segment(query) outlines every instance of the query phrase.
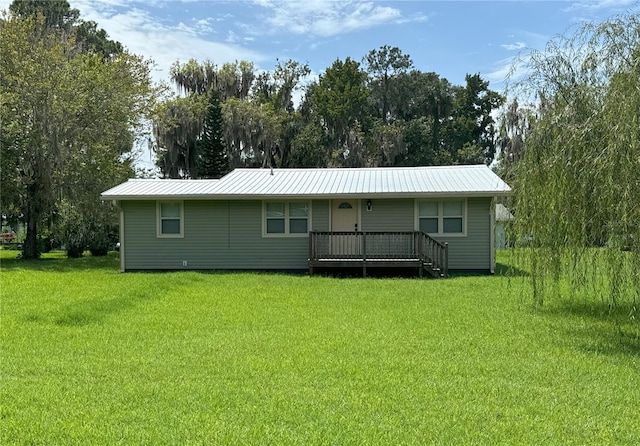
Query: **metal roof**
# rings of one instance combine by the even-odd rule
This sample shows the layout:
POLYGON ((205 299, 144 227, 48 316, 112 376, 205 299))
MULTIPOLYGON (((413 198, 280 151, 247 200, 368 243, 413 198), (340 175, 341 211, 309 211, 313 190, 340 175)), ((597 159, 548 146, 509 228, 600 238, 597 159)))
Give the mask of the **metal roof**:
POLYGON ((495 220, 498 221, 509 221, 514 220, 514 217, 508 209, 503 204, 497 203, 495 209, 495 220))
POLYGON ((244 199, 290 197, 310 198, 375 196, 397 197, 440 196, 487 196, 504 195, 510 191, 510 187, 485 165, 467 166, 360 168, 302 169, 236 169, 218 181, 214 180, 130 180, 103 193, 103 199, 183 198, 206 199, 244 199))
POLYGON ((167 179, 131 179, 126 182, 112 188, 106 191, 101 194, 102 199, 107 200, 162 198, 182 198, 186 196, 206 196, 212 194, 219 180, 189 180, 167 179))

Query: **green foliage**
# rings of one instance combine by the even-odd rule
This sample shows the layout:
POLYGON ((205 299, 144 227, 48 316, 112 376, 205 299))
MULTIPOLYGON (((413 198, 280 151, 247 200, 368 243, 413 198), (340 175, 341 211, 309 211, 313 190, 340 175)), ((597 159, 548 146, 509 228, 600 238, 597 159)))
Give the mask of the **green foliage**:
POLYGON ((216 91, 209 92, 209 101, 204 121, 201 145, 199 152, 199 157, 198 178, 211 178, 215 179, 220 178, 229 172, 229 166, 224 138, 224 123, 219 99, 216 91))
POLYGON ((318 81, 308 83, 296 111, 293 96, 310 72, 308 65, 292 60, 278 61, 274 70, 255 74, 252 63, 243 61, 218 67, 209 61, 199 62, 191 60, 184 64, 174 63, 170 78, 185 97, 170 98, 159 105, 154 122, 157 164, 166 178, 194 177, 194 161, 200 158, 203 137, 204 107, 190 107, 195 103, 202 104, 210 91, 218 91, 223 112, 226 149, 230 167, 347 167, 481 163, 491 163, 495 154, 496 131, 492 113, 505 101, 478 75, 467 75, 465 86, 455 86, 435 73, 423 73, 412 68, 412 59, 398 48, 385 45, 363 57, 363 66, 350 58, 337 60, 320 75, 318 81))
MULTIPOLYGON (((77 206, 87 222, 91 222, 92 210, 98 206, 100 192, 132 176, 130 153, 134 137, 141 132, 145 115, 154 93, 150 85, 148 63, 129 53, 111 54, 109 58, 95 51, 81 52, 66 26, 46 26, 45 16, 10 16, 3 24, 0 40, 0 76, 3 80, 0 90, 3 105, 1 127, 3 150, 2 175, 2 189, 9 192, 0 196, 1 208, 13 215, 23 215, 27 230, 24 246, 24 258, 34 258, 39 255, 37 242, 39 230, 48 227, 55 220, 56 206, 65 199, 77 206)), ((93 214, 95 218, 101 218, 102 214, 93 214)))
POLYGON ((498 109, 505 101, 504 97, 488 88, 489 83, 481 78, 479 74, 465 76, 466 86, 454 88, 454 100, 452 118, 448 132, 448 137, 445 145, 453 156, 457 158, 460 164, 490 164, 495 155, 495 122, 491 114, 493 110, 498 109))
POLYGON ((206 95, 191 94, 185 97, 175 97, 158 104, 154 112, 154 123, 153 128, 155 140, 156 164, 160 169, 164 177, 171 178, 189 178, 196 175, 198 155, 198 141, 203 128, 204 118, 208 103, 206 95))
POLYGON ((97 22, 80 20, 80 13, 78 9, 72 9, 66 0, 14 0, 9 8, 12 14, 18 17, 30 17, 35 18, 40 14, 44 19, 44 29, 54 29, 66 35, 73 35, 76 49, 82 52, 94 52, 100 54, 106 59, 123 52, 121 43, 110 40, 105 30, 97 28, 97 22))
POLYGON ((540 116, 527 136, 524 156, 516 168, 514 212, 516 216, 516 239, 530 238, 532 247, 526 251, 532 269, 533 298, 540 304, 549 297, 595 295, 613 307, 619 305, 627 309, 632 318, 637 318, 640 284, 640 169, 640 84, 638 78, 640 67, 640 18, 636 14, 612 19, 599 25, 586 25, 573 36, 558 38, 550 43, 545 52, 530 54, 530 75, 523 84, 540 97, 540 116), (591 252, 590 247, 595 247, 608 265, 603 278, 594 272, 586 254, 591 252), (574 286, 564 294, 557 283, 565 272, 571 275, 574 286), (606 287, 597 286, 604 280, 606 287))
POLYGON ((526 145, 526 140, 530 131, 536 122, 536 113, 535 108, 531 105, 523 106, 515 99, 508 103, 504 108, 499 118, 499 129, 497 143, 499 150, 497 159, 498 163, 496 170, 497 174, 509 184, 513 183, 515 179, 517 166, 524 156, 526 145))
POLYGON ((362 124, 366 116, 366 106, 369 94, 365 84, 368 75, 360 69, 360 64, 347 57, 344 62, 338 59, 321 75, 317 86, 312 91, 312 99, 314 109, 324 126, 331 144, 330 149, 339 151, 347 159, 349 155, 344 150, 354 148, 348 147, 347 139, 355 127, 362 124))
POLYGON ((69 32, 73 26, 78 21, 80 13, 78 9, 71 9, 67 0, 50 0, 46 1, 38 0, 14 0, 9 7, 9 11, 15 16, 22 17, 35 17, 39 14, 44 17, 44 24, 45 28, 55 28, 69 32))
POLYGON ((637 410, 638 346, 630 337, 618 337, 606 309, 597 299, 533 311, 518 298, 527 283, 499 276, 457 277, 440 281, 409 279, 341 279, 273 274, 180 272, 119 274, 116 253, 100 258, 62 259, 60 254, 47 255, 47 262, 16 261, 16 252, 0 251, 3 293, 2 330, 0 443, 5 444, 268 444, 326 444, 328 439, 341 444, 633 444, 637 441, 640 414, 637 410))
POLYGON ((370 97, 376 117, 380 118, 385 123, 390 121, 393 117, 397 115, 397 109, 401 107, 400 83, 398 82, 402 75, 413 66, 413 62, 409 56, 403 54, 399 48, 385 45, 376 50, 371 50, 363 60, 366 65, 369 76, 369 81, 370 97))

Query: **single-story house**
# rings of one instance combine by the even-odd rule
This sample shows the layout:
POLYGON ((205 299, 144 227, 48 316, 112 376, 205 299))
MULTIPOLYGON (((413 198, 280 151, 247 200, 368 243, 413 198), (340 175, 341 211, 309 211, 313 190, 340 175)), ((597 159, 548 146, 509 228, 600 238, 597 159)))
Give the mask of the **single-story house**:
POLYGON ((501 250, 507 248, 507 228, 510 222, 514 220, 514 216, 503 204, 497 203, 495 206, 495 245, 496 249, 501 250))
POLYGON ((508 193, 511 188, 485 165, 463 166, 365 168, 275 169, 236 169, 219 180, 132 179, 102 193, 102 199, 113 201, 120 211, 120 270, 310 270, 323 266, 345 267, 354 261, 357 266, 394 266, 419 254, 420 265, 433 264, 433 270, 479 270, 494 272, 494 198, 508 193))

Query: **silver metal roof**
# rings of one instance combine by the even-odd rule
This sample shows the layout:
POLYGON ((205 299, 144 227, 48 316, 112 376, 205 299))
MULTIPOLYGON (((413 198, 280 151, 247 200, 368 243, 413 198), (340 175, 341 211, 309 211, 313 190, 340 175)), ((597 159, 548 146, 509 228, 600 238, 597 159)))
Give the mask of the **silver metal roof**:
POLYGON ((485 165, 468 166, 406 167, 372 168, 292 169, 236 169, 218 181, 214 180, 130 180, 103 193, 103 199, 185 198, 203 199, 244 199, 290 197, 310 198, 376 196, 394 197, 455 196, 487 196, 504 195, 510 191, 510 187, 485 165))
POLYGON ((126 182, 112 188, 106 191, 101 194, 102 199, 106 200, 119 199, 137 199, 160 198, 182 198, 186 196, 206 196, 214 193, 215 187, 219 180, 186 180, 164 179, 131 179, 126 182))
POLYGON ((508 209, 503 205, 499 203, 497 203, 495 209, 495 220, 498 221, 509 221, 514 220, 514 217, 508 209))

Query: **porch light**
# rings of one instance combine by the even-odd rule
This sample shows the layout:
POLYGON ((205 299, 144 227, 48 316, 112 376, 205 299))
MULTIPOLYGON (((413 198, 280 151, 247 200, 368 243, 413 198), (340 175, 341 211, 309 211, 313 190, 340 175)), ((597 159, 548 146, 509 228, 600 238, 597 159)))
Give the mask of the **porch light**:
POLYGON ((368 199, 366 205, 366 210, 368 211, 372 211, 372 203, 371 199, 368 199))

